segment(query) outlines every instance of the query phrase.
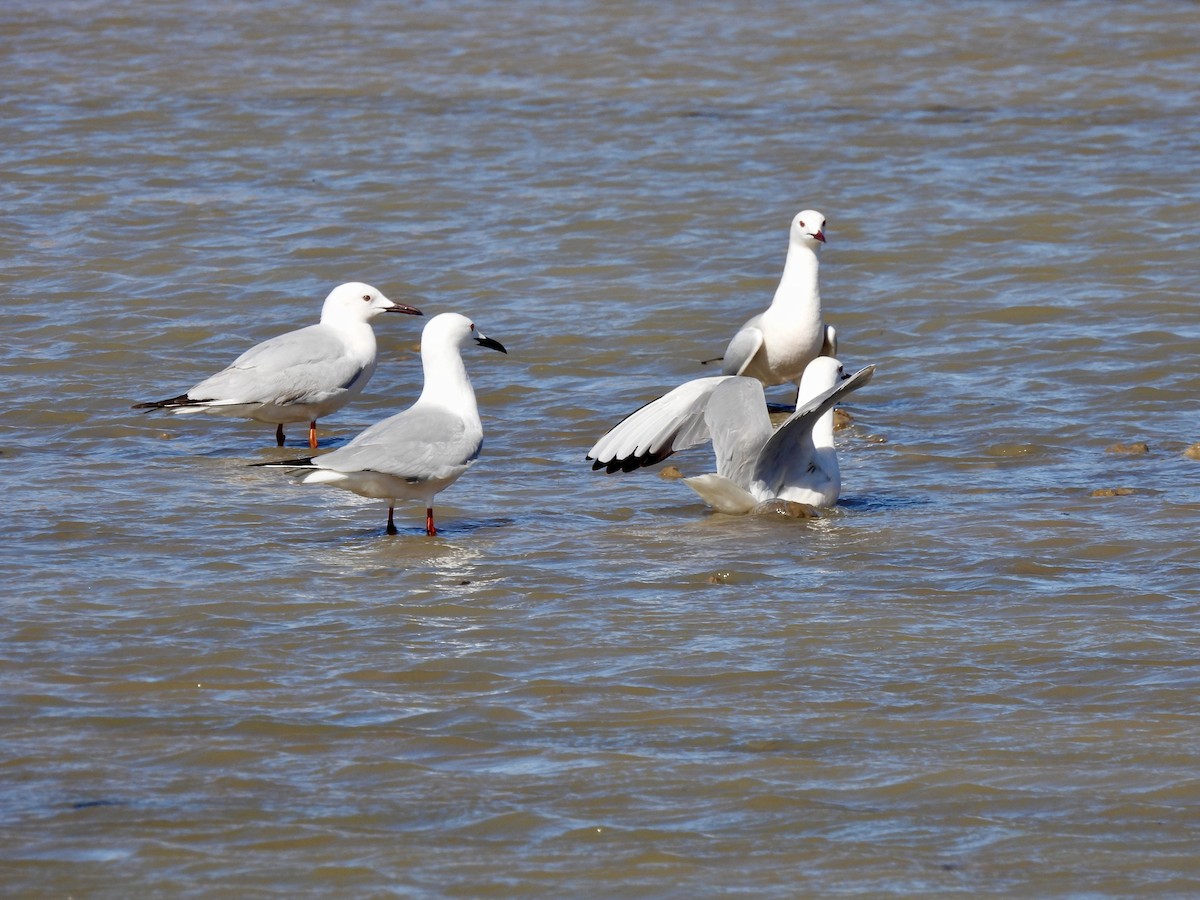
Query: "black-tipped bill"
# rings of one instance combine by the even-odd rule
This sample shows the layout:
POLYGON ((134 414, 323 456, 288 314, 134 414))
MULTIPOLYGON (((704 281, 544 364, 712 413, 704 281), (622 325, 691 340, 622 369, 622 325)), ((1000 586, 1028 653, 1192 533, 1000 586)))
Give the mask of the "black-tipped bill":
POLYGON ((506 350, 500 342, 477 333, 475 337, 476 342, 481 346, 487 347, 498 351, 507 354, 506 350))
POLYGON ((423 316, 423 312, 420 309, 406 305, 397 303, 383 311, 390 313, 400 313, 419 316, 423 316))

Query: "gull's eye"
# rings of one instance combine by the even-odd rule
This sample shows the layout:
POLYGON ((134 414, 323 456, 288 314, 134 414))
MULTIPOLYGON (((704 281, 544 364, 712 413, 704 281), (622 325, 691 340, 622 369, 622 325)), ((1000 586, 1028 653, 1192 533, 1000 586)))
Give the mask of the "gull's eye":
POLYGON ((362 299, 367 302, 370 302, 372 299, 372 295, 368 294, 364 295, 363 295, 362 299))

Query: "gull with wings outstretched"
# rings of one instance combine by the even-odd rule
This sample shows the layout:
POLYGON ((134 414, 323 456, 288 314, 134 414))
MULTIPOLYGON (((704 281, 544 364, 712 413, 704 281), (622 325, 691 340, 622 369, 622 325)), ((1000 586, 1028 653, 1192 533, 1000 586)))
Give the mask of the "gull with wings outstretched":
POLYGON ((716 472, 685 479, 685 483, 718 512, 744 514, 778 499, 819 507, 834 506, 840 494, 841 482, 833 434, 833 408, 844 396, 869 382, 876 368, 870 365, 845 378, 840 362, 824 355, 808 363, 801 381, 797 409, 778 429, 773 430, 760 381, 744 376, 717 376, 692 380, 637 410, 600 438, 587 454, 595 469, 627 472, 662 461, 675 452, 711 442, 716 458, 716 472))

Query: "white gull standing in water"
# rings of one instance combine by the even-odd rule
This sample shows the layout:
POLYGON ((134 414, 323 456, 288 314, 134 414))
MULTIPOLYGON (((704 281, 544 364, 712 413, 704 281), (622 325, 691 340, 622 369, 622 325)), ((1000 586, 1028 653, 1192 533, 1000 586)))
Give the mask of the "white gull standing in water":
POLYGON ((802 377, 796 411, 776 431, 772 429, 761 382, 744 376, 717 376, 692 380, 637 410, 600 438, 588 453, 595 469, 627 472, 662 461, 673 453, 712 441, 717 472, 685 479, 685 483, 718 512, 748 514, 764 503, 780 500, 824 507, 835 505, 840 493, 840 472, 834 447, 833 406, 847 394, 870 381, 876 367, 866 367, 846 378, 837 359, 822 355, 808 364, 802 377))
POLYGON ((823 326, 819 285, 819 249, 825 242, 825 217, 819 212, 811 209, 799 212, 792 220, 789 233, 789 245, 783 273, 771 304, 766 310, 745 322, 730 341, 723 357, 722 372, 727 375, 742 375, 755 378, 767 386, 799 381, 807 365, 819 355, 836 356, 836 334, 833 328, 823 326))
POLYGON ((455 313, 444 313, 431 318, 423 330, 421 342, 424 388, 418 400, 409 408, 366 429, 346 445, 318 457, 254 464, 260 466, 302 469, 301 484, 330 484, 366 497, 389 501, 387 534, 396 534, 393 509, 397 500, 421 500, 426 506, 426 534, 437 535, 433 513, 434 496, 458 479, 477 458, 482 447, 483 432, 474 392, 461 357, 461 347, 468 341, 506 353, 503 345, 477 331, 471 319, 455 313))
POLYGON ((134 409, 166 409, 178 414, 202 412, 275 424, 277 446, 284 445, 283 424, 309 421, 309 447, 317 449, 317 420, 338 410, 360 394, 374 371, 376 359, 376 339, 369 320, 385 312, 422 315, 417 308, 393 302, 372 286, 354 281, 336 287, 325 299, 319 323, 274 337, 249 349, 226 368, 196 385, 183 394, 164 400, 135 404, 134 409))

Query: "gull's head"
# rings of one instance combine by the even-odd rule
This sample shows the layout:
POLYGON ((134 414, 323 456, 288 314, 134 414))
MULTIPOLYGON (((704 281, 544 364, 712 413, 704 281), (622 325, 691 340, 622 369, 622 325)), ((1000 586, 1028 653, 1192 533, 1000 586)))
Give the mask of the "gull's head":
POLYGON ((423 315, 419 309, 392 301, 376 288, 362 282, 351 282, 339 285, 325 298, 321 318, 321 322, 366 322, 383 312, 393 312, 414 315, 423 315))
POLYGON ((826 225, 825 217, 819 212, 809 209, 798 212, 791 222, 790 239, 792 243, 797 243, 816 251, 826 240, 824 232, 826 225))
POLYGON ((484 335, 467 316, 456 313, 442 313, 429 320, 422 333, 422 349, 429 346, 460 348, 470 341, 501 352, 507 352, 501 343, 484 335))
POLYGON ((838 359, 830 356, 819 356, 810 362, 806 367, 801 378, 799 396, 805 399, 814 397, 834 387, 846 377, 842 365, 838 359))

